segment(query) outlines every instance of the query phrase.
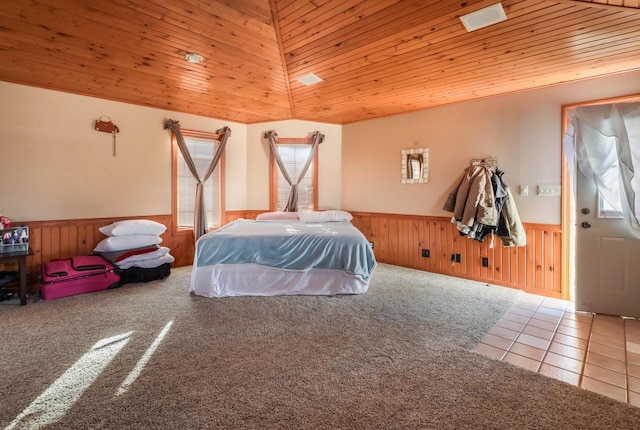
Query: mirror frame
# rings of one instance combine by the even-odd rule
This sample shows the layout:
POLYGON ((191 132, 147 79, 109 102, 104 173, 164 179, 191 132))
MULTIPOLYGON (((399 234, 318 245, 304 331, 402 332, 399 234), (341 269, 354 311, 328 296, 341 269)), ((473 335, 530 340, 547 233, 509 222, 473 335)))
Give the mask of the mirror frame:
POLYGON ((429 148, 415 148, 409 149, 401 150, 401 184, 415 184, 428 183, 429 179, 429 148), (408 175, 411 171, 411 165, 413 165, 413 160, 416 160, 420 165, 420 171, 418 175, 408 175))

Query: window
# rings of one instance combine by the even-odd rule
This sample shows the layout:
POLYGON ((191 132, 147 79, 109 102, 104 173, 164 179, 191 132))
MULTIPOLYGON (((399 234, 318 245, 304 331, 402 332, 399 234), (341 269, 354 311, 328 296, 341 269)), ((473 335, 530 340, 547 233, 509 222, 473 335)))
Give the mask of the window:
MULTIPOLYGON (((296 181, 309 156, 311 149, 312 140, 303 138, 279 138, 276 145, 280 156, 292 181, 296 181)), ((318 199, 318 151, 317 151, 304 177, 300 182, 298 188, 298 211, 316 210, 318 199)), ((284 177, 277 165, 275 158, 272 154, 270 160, 271 183, 270 200, 271 211, 282 211, 286 207, 291 187, 284 177)))
MULTIPOLYGON (((193 176, 180 151, 174 135, 172 148, 173 180, 173 223, 174 231, 189 231, 193 230, 195 197, 197 181, 193 176)), ((224 217, 224 153, 212 174, 204 184, 204 197, 208 229, 219 227, 224 217)), ((200 177, 204 177, 207 170, 212 161, 219 142, 217 134, 181 129, 183 136, 200 177)))
POLYGON ((620 189, 616 188, 614 191, 614 195, 619 199, 614 199, 613 203, 609 204, 603 197, 599 192, 598 194, 598 218, 624 218, 621 200, 620 199, 620 189))

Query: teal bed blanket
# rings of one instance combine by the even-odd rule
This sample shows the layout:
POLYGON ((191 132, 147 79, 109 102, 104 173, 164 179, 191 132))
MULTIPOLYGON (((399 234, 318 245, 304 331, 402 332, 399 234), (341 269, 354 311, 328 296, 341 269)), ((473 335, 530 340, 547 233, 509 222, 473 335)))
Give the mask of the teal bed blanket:
POLYGON ((196 244, 196 253, 194 261, 196 268, 213 265, 232 264, 254 264, 288 270, 303 271, 317 268, 338 270, 368 282, 376 265, 374 255, 365 236, 349 222, 305 223, 297 221, 269 221, 237 220, 199 238, 196 244))

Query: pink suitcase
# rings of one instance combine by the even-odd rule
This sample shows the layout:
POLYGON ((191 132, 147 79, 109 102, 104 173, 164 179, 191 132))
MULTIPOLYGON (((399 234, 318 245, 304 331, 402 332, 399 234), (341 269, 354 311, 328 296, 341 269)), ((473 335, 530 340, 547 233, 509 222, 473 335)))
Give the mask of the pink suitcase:
POLYGON ((49 300, 78 294, 120 287, 120 275, 114 272, 114 266, 109 261, 98 255, 90 255, 88 256, 78 256, 67 259, 56 260, 42 264, 42 280, 41 295, 44 300, 49 300))

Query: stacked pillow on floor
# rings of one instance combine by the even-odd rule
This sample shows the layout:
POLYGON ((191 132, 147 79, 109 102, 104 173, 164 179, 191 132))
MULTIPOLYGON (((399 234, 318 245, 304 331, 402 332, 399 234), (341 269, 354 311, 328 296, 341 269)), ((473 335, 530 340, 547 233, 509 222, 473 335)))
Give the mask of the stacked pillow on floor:
POLYGON ((166 231, 166 226, 155 221, 144 219, 118 221, 99 228, 100 232, 107 236, 94 248, 94 252, 99 254, 104 258, 113 263, 121 275, 121 283, 140 282, 146 282, 156 279, 162 279, 170 274, 170 266, 175 259, 169 252, 169 247, 159 246, 162 241, 161 235, 166 231))

